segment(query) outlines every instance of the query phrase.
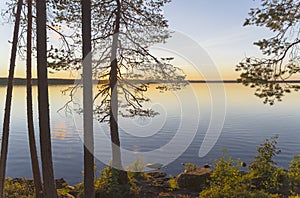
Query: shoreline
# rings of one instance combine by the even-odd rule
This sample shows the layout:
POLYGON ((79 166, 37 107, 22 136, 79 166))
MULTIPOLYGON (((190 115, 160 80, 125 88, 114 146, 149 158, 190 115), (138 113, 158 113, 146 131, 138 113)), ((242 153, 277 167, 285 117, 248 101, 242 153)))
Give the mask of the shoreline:
MULTIPOLYGON (((187 82, 192 83, 210 83, 214 84, 221 83, 229 84, 234 83, 241 84, 243 83, 238 80, 186 80, 187 82)), ((51 78, 49 79, 48 80, 48 84, 51 85, 69 85, 73 84, 80 79, 59 79, 51 78)), ((26 85, 26 81, 27 82, 25 78, 14 78, 13 84, 16 85, 26 85)), ((285 81, 275 81, 278 83, 289 83, 300 84, 300 80, 289 80, 285 81)), ((7 84, 7 78, 0 78, 0 86, 6 86, 7 84)), ((32 85, 37 85, 37 79, 35 78, 33 79, 32 80, 32 85)), ((158 82, 152 81, 154 82, 147 82, 151 84, 156 84, 160 82, 158 82)), ((100 83, 102 82, 106 82, 104 81, 100 81, 100 83)), ((141 82, 143 81, 139 81, 137 82, 141 82)), ((269 81, 272 82, 274 81, 269 81)))

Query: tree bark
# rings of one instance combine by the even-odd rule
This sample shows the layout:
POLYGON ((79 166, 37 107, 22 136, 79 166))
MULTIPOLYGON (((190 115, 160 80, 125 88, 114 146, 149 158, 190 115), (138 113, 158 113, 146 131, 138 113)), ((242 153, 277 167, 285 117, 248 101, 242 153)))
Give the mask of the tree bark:
POLYGON ((2 139, 1 152, 0 173, 0 197, 3 198, 4 196, 4 185, 5 179, 6 167, 8 148, 10 120, 11 106, 12 98, 13 84, 15 65, 17 49, 18 41, 19 30, 21 13, 22 5, 23 4, 22 0, 19 0, 18 2, 16 15, 14 27, 13 42, 11 53, 10 65, 7 86, 6 100, 3 126, 2 139))
POLYGON ((83 56, 83 106, 84 114, 83 112, 84 130, 84 193, 85 197, 90 198, 95 197, 94 182, 94 155, 93 157, 94 149, 93 126, 93 103, 92 80, 92 59, 91 52, 92 48, 91 43, 91 0, 81 0, 82 10, 82 24, 83 56))
POLYGON ((49 106, 48 87, 47 64, 47 43, 46 20, 46 0, 37 0, 37 48, 37 62, 38 84, 38 100, 39 118, 40 140, 41 155, 42 163, 42 167, 44 187, 44 197, 51 198, 56 198, 57 196, 54 180, 53 168, 52 157, 51 140, 50 127, 49 106))
POLYGON ((27 90, 27 117, 28 129, 29 143, 31 159, 32 171, 34 180, 36 196, 38 198, 42 198, 43 194, 41 178, 38 160, 36 145, 34 130, 33 117, 32 96, 32 84, 31 80, 32 76, 31 72, 32 68, 32 0, 27 0, 28 7, 27 20, 27 51, 26 68, 27 90))
POLYGON ((127 174, 123 169, 121 156, 120 141, 118 127, 118 93, 117 89, 118 83, 118 63, 117 59, 118 43, 120 29, 121 9, 121 5, 120 0, 116 0, 117 6, 115 26, 112 45, 111 62, 111 69, 109 78, 110 82, 110 90, 111 94, 110 107, 110 127, 112 146, 112 164, 113 168, 118 170, 118 179, 120 184, 126 184, 128 183, 128 179, 127 174))

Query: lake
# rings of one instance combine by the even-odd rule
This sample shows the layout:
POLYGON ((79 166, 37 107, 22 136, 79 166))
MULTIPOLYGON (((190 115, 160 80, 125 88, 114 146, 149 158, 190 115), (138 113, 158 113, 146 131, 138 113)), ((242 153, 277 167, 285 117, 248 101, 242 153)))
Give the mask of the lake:
MULTIPOLYGON (((145 104, 156 110, 160 114, 152 118, 119 118, 123 162, 126 167, 136 159, 143 159, 145 163, 162 163, 166 165, 161 169, 174 176, 184 169, 181 163, 190 162, 201 166, 206 163, 212 164, 213 160, 221 156, 224 148, 228 149, 228 153, 234 158, 240 158, 248 164, 256 154, 256 149, 265 139, 279 134, 278 145, 282 152, 276 158, 278 165, 287 168, 294 155, 300 154, 300 108, 299 93, 291 93, 283 98, 283 102, 277 103, 273 106, 263 104, 262 100, 253 95, 254 90, 235 83, 226 83, 224 87, 218 84, 193 83, 179 91, 171 91, 163 93, 151 86, 147 94, 151 100, 151 104, 145 104), (205 156, 199 155, 200 145, 204 145, 205 156)), ((50 99, 53 160, 56 178, 64 178, 71 184, 82 182, 83 158, 82 131, 81 115, 74 111, 68 115, 64 110, 58 111, 69 99, 68 95, 63 95, 61 91, 66 89, 69 85, 49 85, 50 99)), ((7 172, 8 177, 23 177, 32 178, 30 160, 27 131, 26 112, 26 86, 14 86, 7 172)), ((100 171, 110 160, 111 148, 107 124, 99 124, 96 119, 94 123, 95 133, 95 153, 97 166, 100 171)), ((0 85, 0 126, 2 131, 6 87, 0 85)), ((37 142, 39 143, 38 136, 37 103, 36 104, 37 86, 33 87, 35 125, 37 142)), ((76 100, 80 101, 80 93, 76 100)))

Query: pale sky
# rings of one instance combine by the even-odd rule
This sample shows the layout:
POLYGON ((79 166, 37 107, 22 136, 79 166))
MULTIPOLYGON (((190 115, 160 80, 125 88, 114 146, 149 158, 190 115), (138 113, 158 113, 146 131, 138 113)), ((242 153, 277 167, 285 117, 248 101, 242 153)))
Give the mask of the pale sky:
MULTIPOLYGON (((256 46, 252 44, 259 39, 270 36, 270 32, 263 28, 255 27, 243 27, 242 25, 249 12, 250 8, 259 6, 259 1, 247 0, 174 0, 164 8, 164 13, 169 22, 171 30, 177 31, 188 36, 196 42, 208 53, 220 72, 223 79, 236 79, 239 75, 234 71, 236 65, 246 56, 261 56, 260 52, 256 46)), ((12 24, 8 25, 3 24, 1 19, 0 36, 0 41, 1 45, 0 52, 0 77, 7 77, 11 46, 7 41, 12 39, 12 24)), ((16 71, 16 77, 24 77, 25 71, 23 62, 18 61, 16 71)), ((0 1, 1 11, 5 8, 5 1, 0 1)), ((187 71, 188 78, 194 79, 193 74, 187 71)), ((49 75, 49 77, 62 77, 66 74, 54 75, 49 75)))

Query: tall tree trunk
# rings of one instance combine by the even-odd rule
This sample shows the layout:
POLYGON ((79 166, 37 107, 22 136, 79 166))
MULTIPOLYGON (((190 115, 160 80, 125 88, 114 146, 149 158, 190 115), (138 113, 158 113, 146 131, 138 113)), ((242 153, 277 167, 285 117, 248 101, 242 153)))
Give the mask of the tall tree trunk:
POLYGON ((2 137, 1 153, 0 172, 0 198, 4 197, 4 186, 6 169, 7 155, 8 151, 9 131, 10 120, 11 106, 12 98, 13 84, 15 65, 17 49, 19 32, 20 20, 22 5, 23 4, 22 0, 19 0, 18 2, 14 28, 13 40, 13 44, 12 46, 10 64, 8 80, 7 85, 6 102, 5 106, 5 110, 3 126, 2 137))
POLYGON ((39 118, 40 140, 41 155, 42 163, 42 167, 44 187, 44 197, 51 198, 57 197, 54 180, 52 157, 51 139, 50 128, 49 106, 48 87, 47 64, 47 43, 46 20, 46 0, 37 0, 37 48, 37 62, 38 84, 38 100, 39 118))
POLYGON ((84 193, 85 197, 90 198, 95 197, 94 182, 94 155, 93 157, 94 149, 93 126, 93 103, 92 80, 92 62, 91 49, 92 51, 91 42, 91 0, 81 0, 82 10, 82 28, 83 50, 83 106, 84 112, 83 116, 84 120, 83 119, 84 125, 84 193))
POLYGON ((109 78, 110 82, 111 99, 110 102, 110 127, 112 146, 112 165, 114 169, 118 169, 118 179, 120 184, 124 184, 128 183, 128 179, 127 174, 123 169, 121 157, 120 145, 120 141, 118 127, 118 93, 117 89, 118 83, 118 63, 117 59, 118 43, 120 28, 121 9, 121 5, 120 0, 116 0, 117 6, 117 8, 115 26, 112 45, 111 61, 111 69, 109 78))
POLYGON ((36 144, 34 130, 33 117, 32 96, 32 84, 31 80, 32 76, 31 74, 32 66, 32 0, 27 0, 28 7, 27 22, 27 53, 26 68, 27 90, 27 115, 28 129, 29 143, 31 158, 32 171, 34 180, 36 196, 38 198, 42 198, 43 196, 42 186, 39 166, 37 154, 36 144))

